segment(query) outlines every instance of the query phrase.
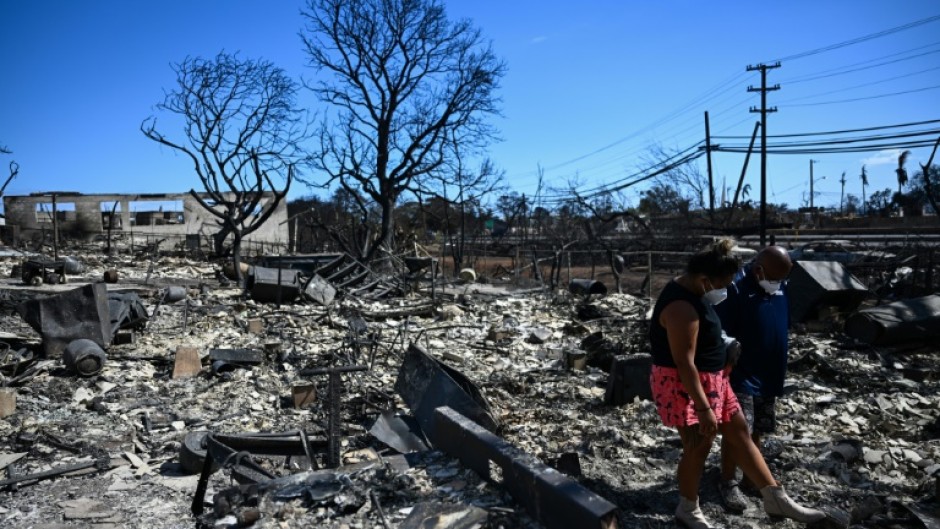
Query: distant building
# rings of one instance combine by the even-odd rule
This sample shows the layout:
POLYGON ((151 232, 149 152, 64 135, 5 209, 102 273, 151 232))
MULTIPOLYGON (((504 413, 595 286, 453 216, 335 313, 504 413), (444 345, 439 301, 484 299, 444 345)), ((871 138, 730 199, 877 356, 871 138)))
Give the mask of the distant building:
MULTIPOLYGON (((53 214, 57 221, 59 233, 89 239, 108 232, 109 225, 114 234, 126 234, 146 240, 166 240, 165 244, 176 244, 186 240, 207 244, 211 235, 219 231, 218 219, 204 208, 188 193, 152 194, 84 194, 73 192, 49 192, 20 196, 4 196, 3 201, 7 227, 16 227, 17 238, 30 239, 53 230, 53 214)), ((245 242, 287 245, 288 239, 286 200, 281 200, 273 213, 263 225, 245 238, 245 242)), ((273 193, 264 193, 259 203, 257 214, 273 199, 273 193)), ((209 196, 202 194, 202 198, 211 203, 209 196)))

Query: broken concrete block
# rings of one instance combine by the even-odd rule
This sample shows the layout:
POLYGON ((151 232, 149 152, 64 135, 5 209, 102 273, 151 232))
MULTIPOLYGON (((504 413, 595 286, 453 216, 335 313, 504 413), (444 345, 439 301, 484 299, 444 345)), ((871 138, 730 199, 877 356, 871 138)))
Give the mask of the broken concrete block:
POLYGON ((546 328, 537 328, 533 329, 527 339, 527 343, 538 344, 543 344, 550 340, 553 334, 551 330, 546 328))
POLYGON ((78 520, 85 519, 100 519, 113 517, 116 514, 103 503, 87 498, 80 498, 78 499, 59 502, 59 506, 63 507, 65 519, 74 519, 78 520))
POLYGON ((622 355, 614 357, 610 370, 604 402, 608 405, 619 406, 633 402, 636 397, 646 400, 652 400, 651 389, 649 380, 652 364, 652 357, 648 354, 638 354, 634 355, 622 355))
POLYGON ((471 529, 483 527, 488 518, 488 511, 472 505, 449 504, 433 502, 424 502, 416 504, 406 519, 401 522, 398 529, 423 529, 427 528, 442 529, 471 529))
POLYGON ((576 349, 567 349, 564 351, 565 365, 568 369, 575 370, 585 370, 587 363, 587 352, 576 349))
POLYGON ((315 385, 297 385, 292 387, 292 393, 293 407, 296 409, 301 409, 309 407, 316 401, 316 394, 315 385))
POLYGON ((254 318, 247 321, 248 332, 254 334, 260 334, 264 332, 264 325, 263 320, 258 318, 254 318))
POLYGON ((16 406, 16 390, 11 388, 0 388, 0 418, 5 418, 14 414, 16 406))
POLYGON ((196 375, 201 371, 202 367, 198 350, 193 347, 180 346, 177 349, 175 356, 172 378, 175 379, 191 377, 196 375))
POLYGON ((459 307, 455 305, 445 305, 437 309, 437 314, 442 320, 447 321, 451 321, 456 320, 460 318, 464 315, 464 311, 459 307))

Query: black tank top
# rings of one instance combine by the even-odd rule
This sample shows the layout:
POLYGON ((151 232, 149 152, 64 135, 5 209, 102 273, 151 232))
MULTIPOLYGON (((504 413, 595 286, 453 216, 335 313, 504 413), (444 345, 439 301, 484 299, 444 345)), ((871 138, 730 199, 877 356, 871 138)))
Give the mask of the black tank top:
POLYGON ((691 292, 672 279, 663 289, 655 305, 650 322, 650 336, 653 365, 676 368, 669 345, 666 330, 659 322, 660 316, 664 308, 674 301, 683 300, 689 302, 698 313, 699 325, 694 362, 697 369, 702 372, 720 372, 726 364, 726 353, 721 334, 721 323, 712 305, 702 301, 701 296, 691 292))

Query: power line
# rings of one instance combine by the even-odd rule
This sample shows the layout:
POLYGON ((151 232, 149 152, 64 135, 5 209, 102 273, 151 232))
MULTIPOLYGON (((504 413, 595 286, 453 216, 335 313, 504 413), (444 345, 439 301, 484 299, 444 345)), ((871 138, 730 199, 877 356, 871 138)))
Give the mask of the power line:
POLYGON ((719 92, 724 87, 736 81, 744 75, 737 73, 736 75, 714 87, 661 119, 637 130, 613 142, 585 154, 549 167, 545 168, 546 171, 559 169, 605 151, 639 135, 660 125, 667 122, 680 113, 700 101, 707 101, 713 92, 719 92))
MULTIPOLYGON (((695 106, 720 97, 732 90, 731 85, 745 74, 737 74, 703 93, 664 117, 617 140, 585 154, 545 168, 544 171, 554 171, 568 166, 611 149, 646 132, 655 130, 662 125, 672 121, 685 111, 695 106)), ((779 61, 790 61, 875 39, 940 20, 940 14, 927 18, 827 46, 784 57, 779 61)), ((887 58, 929 47, 938 43, 928 45, 841 67, 838 72, 831 73, 827 71, 819 72, 808 78, 798 78, 790 82, 805 82, 821 78, 845 74, 862 69, 873 68, 934 53, 938 50, 873 65, 855 70, 846 71, 843 69, 887 58)), ((586 169, 587 171, 597 170, 621 161, 648 147, 642 147, 632 150, 626 150, 616 156, 586 169)), ((672 138, 677 138, 698 126, 694 124, 677 132, 672 138)), ((723 128, 720 132, 731 129, 751 119, 747 118, 723 128)), ((838 102, 822 102, 813 105, 834 104, 838 102)), ((786 106, 811 106, 810 104, 802 105, 795 104, 786 106)), ((698 115, 685 121, 698 120, 698 115)), ((886 93, 874 98, 891 96, 886 93)), ((717 112, 713 115, 717 117, 725 112, 717 112)), ((536 174, 531 172, 524 175, 529 176, 536 174)), ((846 100, 841 102, 851 102, 846 100)))
POLYGON ((940 85, 935 85, 933 86, 910 90, 871 96, 847 99, 810 103, 802 103, 782 105, 788 108, 793 107, 798 107, 815 106, 846 103, 867 100, 878 99, 903 95, 938 89, 940 85))
POLYGON ((870 34, 834 44, 776 59, 768 62, 781 62, 790 61, 845 47, 879 38, 895 33, 940 20, 940 14, 929 17, 899 26, 870 34))
POLYGON ((886 59, 914 51, 935 46, 940 45, 940 42, 935 42, 930 44, 903 51, 861 61, 795 77, 782 82, 789 84, 795 84, 822 79, 888 65, 936 53, 940 50, 934 50, 892 60, 884 61, 886 59), (882 61, 875 64, 869 64, 877 61, 882 61), (856 68, 854 67, 862 65, 869 65, 856 68))
MULTIPOLYGON (((689 155, 689 153, 695 154, 699 146, 704 142, 699 142, 683 150, 677 152, 663 160, 656 162, 645 168, 607 183, 596 186, 586 191, 587 193, 591 193, 603 191, 609 187, 618 185, 624 182, 642 175, 650 171, 655 171, 660 169, 664 166, 673 165, 669 163, 677 159, 681 160, 689 155)), ((568 197, 564 192, 556 195, 547 195, 548 198, 559 197, 568 197)))
MULTIPOLYGON (((578 192, 578 197, 585 199, 593 198, 622 190, 649 180, 694 160, 706 154, 701 151, 686 156, 652 173, 638 177, 630 181, 613 186, 607 186, 595 191, 593 190, 586 193, 578 192)), ((554 203, 562 203, 570 200, 573 198, 569 195, 558 195, 557 197, 546 200, 545 202, 554 203)))
MULTIPOLYGON (((936 138, 912 141, 888 143, 878 143, 866 145, 824 148, 825 147, 809 148, 785 148, 768 147, 768 154, 798 154, 802 155, 811 154, 836 154, 847 153, 876 152, 888 149, 911 149, 931 146, 936 142, 936 138)), ((712 149, 719 152, 738 153, 746 153, 748 149, 744 147, 726 146, 720 146, 712 149)))
POLYGON ((814 98, 857 89, 893 81, 904 78, 910 77, 924 73, 940 69, 940 65, 935 67, 929 68, 914 72, 866 83, 851 86, 829 91, 785 100, 778 102, 778 104, 786 104, 791 102, 814 98))
MULTIPOLYGON (((863 132, 879 130, 885 130, 895 128, 900 128, 923 125, 927 124, 940 123, 940 119, 935 119, 916 122, 860 128, 854 129, 847 129, 832 131, 803 133, 772 135, 766 136, 769 138, 779 138, 798 137, 813 136, 830 135, 857 132, 863 132)), ((751 136, 713 136, 713 138, 730 139, 749 139, 751 136)))

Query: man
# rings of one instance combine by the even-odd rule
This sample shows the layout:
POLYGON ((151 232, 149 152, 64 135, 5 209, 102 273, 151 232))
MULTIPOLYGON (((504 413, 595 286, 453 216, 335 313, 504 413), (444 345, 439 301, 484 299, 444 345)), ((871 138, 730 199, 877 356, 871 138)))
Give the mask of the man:
MULTIPOLYGON (((761 435, 775 432, 776 426, 775 406, 777 397, 782 396, 787 366, 789 314, 786 280, 792 268, 792 263, 786 250, 779 246, 768 246, 759 252, 755 259, 740 270, 729 287, 727 301, 715 307, 725 332, 740 342, 741 352, 740 357, 730 374, 732 387, 738 399, 751 430, 751 437, 757 447, 762 448, 761 435)), ((736 465, 726 444, 722 442, 722 458, 719 491, 726 509, 735 512, 745 511, 747 502, 736 481, 736 465)))

